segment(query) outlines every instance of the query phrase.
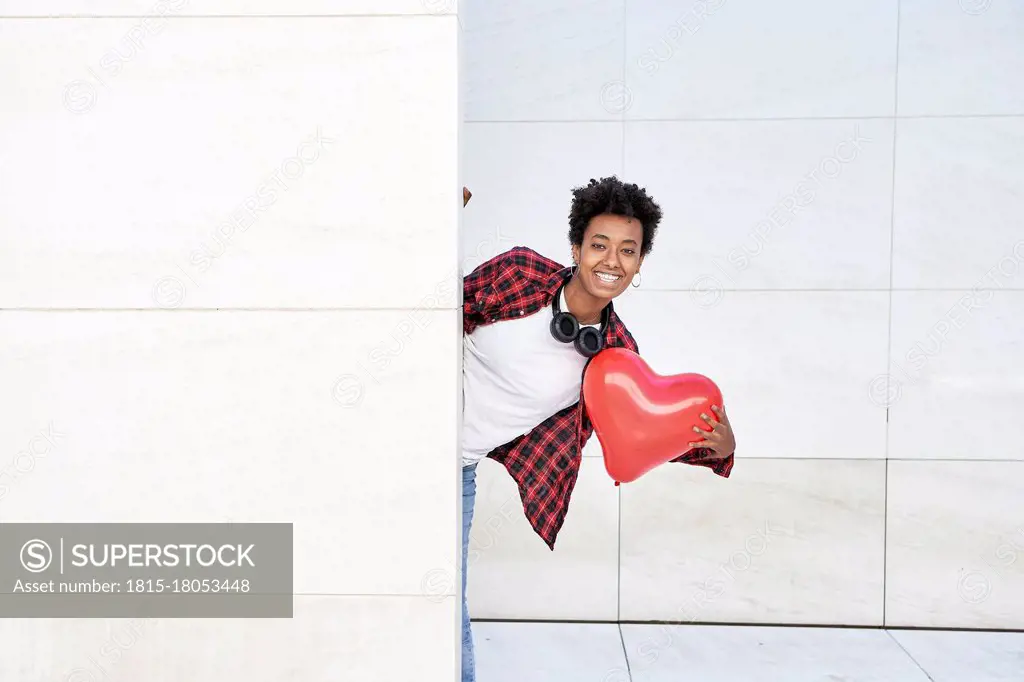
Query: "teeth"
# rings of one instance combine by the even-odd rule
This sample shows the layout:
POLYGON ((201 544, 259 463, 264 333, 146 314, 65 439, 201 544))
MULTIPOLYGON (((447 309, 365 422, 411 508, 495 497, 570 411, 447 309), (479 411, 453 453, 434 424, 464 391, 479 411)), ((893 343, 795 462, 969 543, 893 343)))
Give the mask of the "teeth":
POLYGON ((620 276, 616 276, 610 275, 603 273, 596 273, 599 278, 606 282, 612 282, 616 281, 622 277, 620 276))

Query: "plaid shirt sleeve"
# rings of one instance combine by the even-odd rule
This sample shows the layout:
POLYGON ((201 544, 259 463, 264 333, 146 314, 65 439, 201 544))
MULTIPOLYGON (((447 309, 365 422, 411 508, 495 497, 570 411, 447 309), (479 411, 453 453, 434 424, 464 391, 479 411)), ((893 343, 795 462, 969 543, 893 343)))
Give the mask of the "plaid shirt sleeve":
POLYGON ((682 463, 707 467, 720 476, 728 478, 733 467, 734 461, 734 452, 724 458, 712 457, 713 451, 708 448, 694 448, 694 449, 670 461, 674 463, 682 463))
POLYGON ((471 334, 475 328, 487 319, 487 292, 510 255, 510 252, 504 252, 493 257, 478 266, 470 274, 463 276, 463 330, 465 334, 471 334))

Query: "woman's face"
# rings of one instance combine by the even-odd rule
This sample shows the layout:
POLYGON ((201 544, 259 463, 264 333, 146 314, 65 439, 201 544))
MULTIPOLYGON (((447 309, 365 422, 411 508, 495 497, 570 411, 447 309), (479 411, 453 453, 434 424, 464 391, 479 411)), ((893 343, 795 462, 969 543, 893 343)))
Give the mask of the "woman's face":
POLYGON ((636 219, 604 213, 592 219, 585 232, 581 247, 573 245, 573 257, 579 266, 577 276, 585 290, 595 298, 611 300, 622 293, 639 270, 643 260, 640 254, 643 236, 642 224, 636 219))

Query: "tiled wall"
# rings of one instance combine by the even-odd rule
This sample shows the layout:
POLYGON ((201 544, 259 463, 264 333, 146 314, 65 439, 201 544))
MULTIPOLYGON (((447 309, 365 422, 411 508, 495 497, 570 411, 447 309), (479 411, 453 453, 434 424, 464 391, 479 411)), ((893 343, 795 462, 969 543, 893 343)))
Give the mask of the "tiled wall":
POLYGON ((596 438, 588 446, 566 525, 553 553, 528 529, 506 473, 494 462, 482 464, 468 588, 475 618, 632 620, 1024 628, 1024 250, 1024 87, 1024 7, 994 0, 721 1, 538 0, 505 5, 470 2, 461 13, 466 32, 465 180, 475 194, 465 216, 464 249, 496 234, 493 252, 521 242, 568 263, 567 223, 571 187, 611 172, 647 187, 665 208, 665 219, 637 289, 626 293, 617 305, 650 365, 663 374, 700 371, 720 382, 737 435, 740 459, 728 481, 699 468, 668 465, 618 489, 605 474, 596 438))
POLYGON ((0 620, 0 679, 13 680, 199 682, 228 680, 454 680, 458 669, 459 464, 456 427, 459 411, 458 231, 462 210, 459 170, 459 25, 454 2, 367 2, 116 1, 27 3, 0 1, 0 465, 0 521, 269 521, 294 523, 295 618, 288 620, 0 620))

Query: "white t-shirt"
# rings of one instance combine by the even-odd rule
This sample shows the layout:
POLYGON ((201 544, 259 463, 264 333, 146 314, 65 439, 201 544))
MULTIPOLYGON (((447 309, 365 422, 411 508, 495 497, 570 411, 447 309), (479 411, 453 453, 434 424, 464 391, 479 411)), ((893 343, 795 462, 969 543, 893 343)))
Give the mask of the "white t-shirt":
MULTIPOLYGON (((578 402, 581 388, 582 374, 587 359, 578 353, 572 343, 560 343, 550 335, 552 312, 550 305, 530 315, 480 326, 464 338, 463 371, 463 413, 462 446, 464 467, 480 461, 493 449, 529 432, 557 412, 578 402)), ((563 288, 560 300, 560 310, 568 311, 563 288)))

